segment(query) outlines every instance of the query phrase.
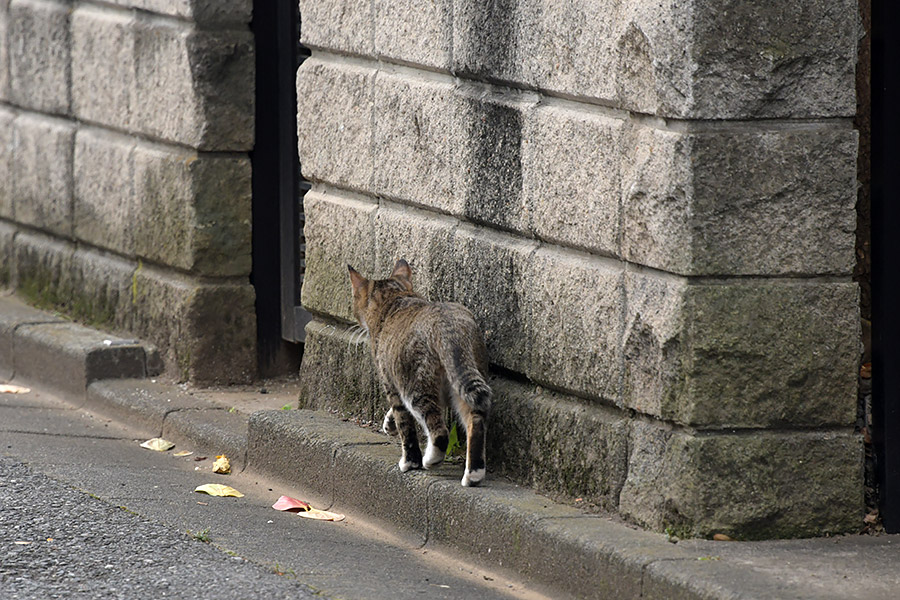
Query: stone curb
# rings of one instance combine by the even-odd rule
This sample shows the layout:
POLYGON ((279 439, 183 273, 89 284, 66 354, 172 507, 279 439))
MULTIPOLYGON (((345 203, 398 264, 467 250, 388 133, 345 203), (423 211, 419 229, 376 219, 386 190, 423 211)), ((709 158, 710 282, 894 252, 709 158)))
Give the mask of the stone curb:
POLYGON ((37 381, 46 387, 64 395, 80 397, 91 382, 105 379, 145 377, 160 372, 161 363, 158 352, 153 348, 136 341, 106 334, 39 311, 12 299, 3 299, 0 323, 0 373, 13 377, 37 381))

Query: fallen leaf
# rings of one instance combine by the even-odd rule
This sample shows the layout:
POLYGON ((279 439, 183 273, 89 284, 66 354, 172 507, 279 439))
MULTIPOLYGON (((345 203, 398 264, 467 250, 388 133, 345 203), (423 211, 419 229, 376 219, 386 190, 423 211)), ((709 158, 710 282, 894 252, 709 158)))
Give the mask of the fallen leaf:
POLYGON ((175 444, 161 438, 153 438, 140 444, 141 447, 156 451, 163 452, 167 451, 175 446, 175 444))
POLYGON ((873 524, 877 522, 879 513, 876 509, 875 511, 868 513, 864 518, 864 522, 868 524, 873 524))
POLYGON ((30 388, 15 385, 7 384, 2 384, 0 387, 0 393, 18 394, 22 394, 30 392, 30 388))
POLYGON ((718 533, 713 535, 713 540, 718 541, 735 541, 731 537, 725 534, 718 533))
POLYGON ((301 511, 307 511, 311 509, 311 506, 307 503, 285 495, 282 495, 271 508, 281 511, 290 511, 294 510, 301 511))
POLYGON ((297 512, 299 516, 310 519, 334 521, 341 521, 345 519, 345 515, 338 513, 316 509, 304 501, 282 495, 272 507, 277 510, 297 512))
POLYGON ((178 457, 182 457, 189 456, 193 454, 193 451, 181 451, 174 453, 173 456, 178 457))
POLYGON ((345 515, 328 511, 321 510, 310 507, 308 511, 298 513, 298 516, 311 519, 331 521, 341 521, 345 519, 345 515))
POLYGON ((229 474, 231 471, 231 466, 228 458, 224 455, 217 455, 217 456, 212 469, 214 473, 225 474, 229 474))
POLYGON ((193 460, 197 462, 202 461, 207 459, 207 457, 205 456, 198 456, 193 459, 193 460))
POLYGON ((212 483, 214 484, 205 484, 197 487, 193 492, 205 493, 212 496, 219 496, 224 497, 228 496, 235 497, 242 497, 245 495, 231 487, 226 485, 212 483))
POLYGON ((869 362, 861 365, 860 372, 860 377, 864 379, 870 379, 872 375, 872 364, 869 362))

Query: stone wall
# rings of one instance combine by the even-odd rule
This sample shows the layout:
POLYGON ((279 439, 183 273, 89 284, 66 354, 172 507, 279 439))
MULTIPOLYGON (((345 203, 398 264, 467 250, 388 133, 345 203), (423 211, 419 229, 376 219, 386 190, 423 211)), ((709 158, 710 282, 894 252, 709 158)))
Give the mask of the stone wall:
POLYGON ((649 528, 699 535, 721 532, 747 538, 814 535, 857 529, 863 510, 862 443, 853 429, 860 343, 857 284, 853 284, 857 137, 852 125, 857 35, 857 0, 814 0, 790 3, 648 1, 441 0, 425 3, 373 0, 301 0, 302 42, 313 50, 297 75, 299 150, 304 176, 314 184, 305 199, 307 255, 302 302, 318 319, 308 326, 301 405, 327 406, 377 421, 386 408, 372 376, 365 345, 355 344, 346 327, 351 320, 347 262, 368 276, 385 277, 398 257, 410 261, 418 290, 430 298, 463 302, 479 317, 497 374, 489 466, 549 491, 583 498, 649 528))
POLYGON ((249 28, 252 0, 0 0, 0 247, 0 280, 33 302, 95 324, 145 338, 160 346, 174 377, 199 381, 245 381, 256 371, 254 293, 248 278, 251 266, 251 172, 248 154, 254 143, 254 42, 249 28))

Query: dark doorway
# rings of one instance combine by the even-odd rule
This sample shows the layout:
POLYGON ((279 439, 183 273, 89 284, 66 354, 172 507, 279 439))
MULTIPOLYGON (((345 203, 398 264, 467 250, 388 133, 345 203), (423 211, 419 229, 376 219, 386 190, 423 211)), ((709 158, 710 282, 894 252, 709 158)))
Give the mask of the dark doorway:
POLYGON ((256 141, 251 157, 253 173, 253 256, 252 281, 256 292, 257 330, 260 374, 266 377, 298 370, 308 313, 300 307, 300 285, 302 280, 304 247, 302 236, 302 198, 306 188, 300 176, 297 152, 296 90, 295 79, 298 66, 308 54, 300 45, 300 17, 297 0, 255 0, 252 27, 256 42, 256 141))
POLYGON ((900 296, 900 199, 897 192, 897 141, 900 137, 900 120, 897 108, 900 104, 900 88, 898 84, 897 67, 900 62, 900 43, 895 26, 899 24, 897 4, 886 0, 875 0, 872 4, 872 72, 871 203, 872 251, 872 432, 880 497, 880 512, 885 529, 889 533, 900 533, 900 351, 900 308, 897 300, 900 296))

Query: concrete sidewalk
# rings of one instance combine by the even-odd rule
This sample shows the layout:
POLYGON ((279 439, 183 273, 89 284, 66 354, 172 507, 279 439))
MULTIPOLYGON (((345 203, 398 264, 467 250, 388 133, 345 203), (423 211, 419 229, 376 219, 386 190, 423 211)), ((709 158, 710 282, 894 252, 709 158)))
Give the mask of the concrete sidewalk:
POLYGON ((862 536, 765 542, 668 541, 665 536, 638 530, 611 518, 587 514, 571 506, 555 502, 512 483, 490 478, 483 488, 460 487, 461 465, 447 464, 433 471, 400 473, 396 465, 399 450, 392 439, 368 428, 317 412, 281 409, 295 404, 296 396, 290 384, 267 385, 266 394, 256 388, 202 390, 152 380, 159 369, 157 354, 146 345, 86 328, 25 306, 11 297, 0 299, 0 379, 36 381, 83 407, 179 443, 230 456, 236 469, 247 469, 314 492, 313 503, 361 511, 422 545, 454 548, 482 564, 511 570, 568 595, 585 598, 867 598, 896 598, 900 587, 900 536, 862 536))

